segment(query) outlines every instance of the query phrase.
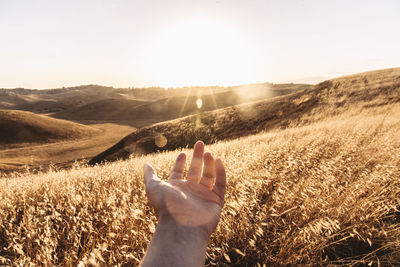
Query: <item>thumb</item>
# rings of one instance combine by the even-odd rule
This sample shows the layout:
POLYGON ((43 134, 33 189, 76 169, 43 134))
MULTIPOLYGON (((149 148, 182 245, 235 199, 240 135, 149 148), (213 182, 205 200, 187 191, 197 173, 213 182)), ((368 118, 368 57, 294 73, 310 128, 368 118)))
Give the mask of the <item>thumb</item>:
POLYGON ((147 162, 144 166, 144 179, 146 187, 150 184, 148 183, 155 182, 153 181, 158 180, 156 173, 153 167, 148 163, 147 162))

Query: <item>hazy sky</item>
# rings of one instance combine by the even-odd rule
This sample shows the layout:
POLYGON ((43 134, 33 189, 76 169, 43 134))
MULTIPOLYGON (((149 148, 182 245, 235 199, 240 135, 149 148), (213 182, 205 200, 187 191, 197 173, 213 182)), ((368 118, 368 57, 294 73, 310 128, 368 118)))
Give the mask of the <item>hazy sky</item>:
POLYGON ((291 1, 279 0, 221 0, 217 1, 197 0, 174 1, 170 0, 56 0, 0 0, 0 88, 24 87, 29 88, 52 88, 85 84, 97 84, 121 87, 132 86, 139 87, 156 86, 171 87, 189 85, 227 85, 260 82, 315 82, 345 74, 390 67, 400 67, 400 0, 355 1, 347 0, 295 0, 291 1))

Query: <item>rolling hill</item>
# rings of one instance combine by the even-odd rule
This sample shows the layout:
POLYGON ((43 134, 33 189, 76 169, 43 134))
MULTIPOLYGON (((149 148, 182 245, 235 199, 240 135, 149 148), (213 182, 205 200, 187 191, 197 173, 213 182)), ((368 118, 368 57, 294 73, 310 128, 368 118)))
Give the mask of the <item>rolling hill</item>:
POLYGON ((53 117, 65 119, 70 120, 81 121, 85 120, 86 121, 130 121, 134 120, 136 116, 135 111, 138 106, 147 104, 149 102, 129 99, 111 99, 105 99, 98 101, 92 102, 76 108, 62 111, 57 113, 53 115, 53 117))
POLYGON ((4 100, 0 102, 0 108, 28 111, 36 113, 53 113, 68 110, 73 110, 73 109, 95 101, 111 98, 124 98, 121 95, 116 93, 112 87, 107 87, 95 85, 85 85, 87 86, 82 86, 67 88, 37 90, 39 89, 1 89, 0 94, 4 100))
POLYGON ((63 120, 56 119, 45 116, 23 111, 11 110, 0 110, 0 148, 13 147, 25 144, 40 143, 46 143, 65 140, 72 140, 90 136, 99 133, 99 130, 91 127, 63 120))
MULTIPOLYGON (((96 164, 102 162, 128 158, 131 155, 140 155, 185 147, 192 146, 196 140, 202 140, 209 144, 221 140, 228 140, 250 135, 273 129, 281 129, 303 125, 351 111, 356 113, 368 108, 400 102, 400 68, 395 68, 362 73, 325 81, 308 89, 295 93, 270 99, 253 102, 202 113, 142 128, 132 133, 110 148, 92 159, 88 164, 96 164), (161 135, 166 138, 167 144, 163 147, 158 147, 155 141, 161 135)), ((207 100, 210 106, 211 100, 207 100)))
POLYGON ((110 147, 123 137, 140 127, 204 111, 211 110, 253 100, 266 98, 298 91, 310 87, 303 84, 278 84, 263 83, 232 87, 191 87, 171 89, 155 88, 138 89, 134 88, 115 88, 93 85, 46 90, 28 89, 0 89, 0 106, 6 106, 8 111, 12 112, 14 108, 42 113, 47 116, 36 117, 32 114, 27 115, 25 120, 19 119, 9 124, 3 134, 8 136, 4 137, 0 147, 0 172, 7 172, 31 170, 44 170, 51 167, 62 168, 71 167, 76 161, 85 162, 110 147), (48 120, 40 125, 31 126, 38 121, 49 119, 48 116, 63 120, 70 120, 90 126, 90 129, 101 133, 94 136, 71 134, 71 129, 76 129, 76 124, 70 127, 58 126, 54 121, 48 120), (195 105, 199 97, 204 101, 200 109, 195 105), (55 128, 50 129, 53 124, 55 128))
POLYGON ((68 110, 54 114, 54 117, 78 121, 78 120, 95 121, 108 121, 129 122, 137 127, 141 127, 158 122, 169 120, 196 113, 200 111, 206 111, 234 105, 244 102, 240 95, 234 91, 229 91, 211 95, 205 95, 201 97, 203 105, 200 110, 196 104, 198 96, 174 96, 154 101, 143 101, 124 99, 107 99, 87 104, 73 110, 68 110))
POLYGON ((302 90, 309 87, 308 85, 286 84, 281 84, 275 85, 267 83, 263 84, 256 84, 229 88, 224 90, 220 89, 215 93, 209 87, 189 88, 186 90, 180 89, 176 90, 175 94, 165 98, 151 101, 147 101, 121 98, 115 99, 106 99, 94 102, 72 109, 67 109, 53 115, 54 117, 59 118, 77 121, 83 120, 90 121, 110 121, 130 124, 136 127, 141 127, 164 121, 198 113, 200 111, 208 111, 252 101, 256 100, 269 98, 302 90), (198 107, 196 101, 202 99, 202 106, 198 107))
POLYGON ((42 114, 50 114, 56 118, 78 121, 100 121, 119 122, 123 124, 128 124, 140 127, 190 114, 197 112, 196 101, 198 97, 205 98, 202 110, 211 110, 228 106, 260 99, 268 98, 278 95, 282 95, 309 88, 308 84, 280 84, 263 83, 229 87, 188 87, 171 89, 155 88, 118 88, 90 85, 66 88, 41 90, 33 89, 0 89, 0 108, 27 111, 42 114), (181 106, 184 102, 186 103, 183 110, 181 106), (209 95, 213 95, 212 102, 209 95))

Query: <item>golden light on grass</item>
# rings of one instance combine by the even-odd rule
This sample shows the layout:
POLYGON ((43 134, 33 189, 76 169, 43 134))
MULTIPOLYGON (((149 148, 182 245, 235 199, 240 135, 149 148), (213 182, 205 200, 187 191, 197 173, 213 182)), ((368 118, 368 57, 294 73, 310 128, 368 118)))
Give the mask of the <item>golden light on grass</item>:
MULTIPOLYGON (((224 160, 229 180, 221 221, 209 244, 208 252, 210 265, 224 265, 254 262, 266 262, 272 265, 284 265, 308 263, 334 264, 335 254, 340 253, 347 257, 341 264, 357 263, 357 258, 352 258, 350 246, 355 244, 365 250, 363 262, 377 262, 377 254, 382 262, 398 261, 400 228, 395 222, 400 193, 398 159, 400 152, 398 105, 382 123, 383 116, 375 108, 368 117, 364 114, 349 118, 318 122, 312 125, 269 132, 208 146, 207 150, 224 160), (384 248, 387 256, 368 252, 384 248), (367 144, 361 140, 373 140, 367 144)), ((171 168, 178 153, 174 151, 132 159, 90 168, 84 167, 44 174, 23 174, 18 177, 0 180, 0 240, 6 244, 0 258, 0 262, 22 265, 30 263, 62 266, 94 263, 108 266, 117 264, 138 265, 155 229, 156 215, 148 207, 143 184, 142 167, 145 162, 152 162, 162 179, 167 179, 171 168)))
MULTIPOLYGON (((287 115, 290 123, 248 136, 220 141, 207 146, 207 151, 222 159, 227 171, 227 191, 219 225, 209 241, 206 266, 318 265, 329 266, 397 266, 400 261, 400 229, 399 218, 400 196, 400 116, 400 102, 387 100, 399 100, 400 75, 394 72, 392 84, 382 79, 371 80, 368 76, 368 87, 354 87, 358 77, 343 78, 317 87, 322 105, 297 117, 287 115), (337 93, 346 93, 350 104, 337 107, 337 93), (352 90, 359 93, 352 97, 352 90), (371 92, 378 93, 373 99, 371 92)), ((52 171, 45 173, 2 174, 0 182, 0 265, 28 266, 33 265, 59 266, 118 265, 135 266, 140 262, 152 237, 157 219, 156 214, 148 205, 143 182, 143 163, 151 162, 162 180, 167 180, 178 152, 192 153, 190 149, 181 148, 176 151, 152 154, 92 167, 77 166, 70 170, 52 171)), ((289 107, 309 103, 308 97, 316 97, 313 91, 304 98, 287 98, 289 107)), ((224 125, 218 125, 213 119, 212 126, 222 131, 233 130, 224 125)), ((177 129, 189 130, 188 122, 183 120, 177 129)), ((206 117, 200 130, 210 128, 206 117)), ((196 114, 195 124, 201 124, 200 114, 196 114)), ((359 78, 359 84, 365 84, 365 78, 359 78)), ((182 134, 182 144, 188 141, 182 134)), ((164 127, 165 134, 171 125, 164 127)), ((284 98, 278 98, 281 104, 284 98)))

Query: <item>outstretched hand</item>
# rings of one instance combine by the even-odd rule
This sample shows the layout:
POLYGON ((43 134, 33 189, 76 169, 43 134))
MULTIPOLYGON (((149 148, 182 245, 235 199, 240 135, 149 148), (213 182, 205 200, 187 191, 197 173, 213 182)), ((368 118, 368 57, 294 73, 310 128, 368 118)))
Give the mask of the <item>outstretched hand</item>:
POLYGON ((226 186, 226 176, 224 167, 220 159, 215 160, 209 152, 204 153, 204 143, 199 141, 194 145, 193 157, 185 180, 183 175, 186 159, 185 153, 181 153, 177 158, 167 183, 158 178, 153 167, 149 164, 144 165, 144 176, 147 196, 151 205, 155 208, 160 222, 163 220, 172 220, 182 227, 187 227, 201 229, 204 234, 208 238, 215 229, 218 223, 221 210, 223 205, 226 186))

